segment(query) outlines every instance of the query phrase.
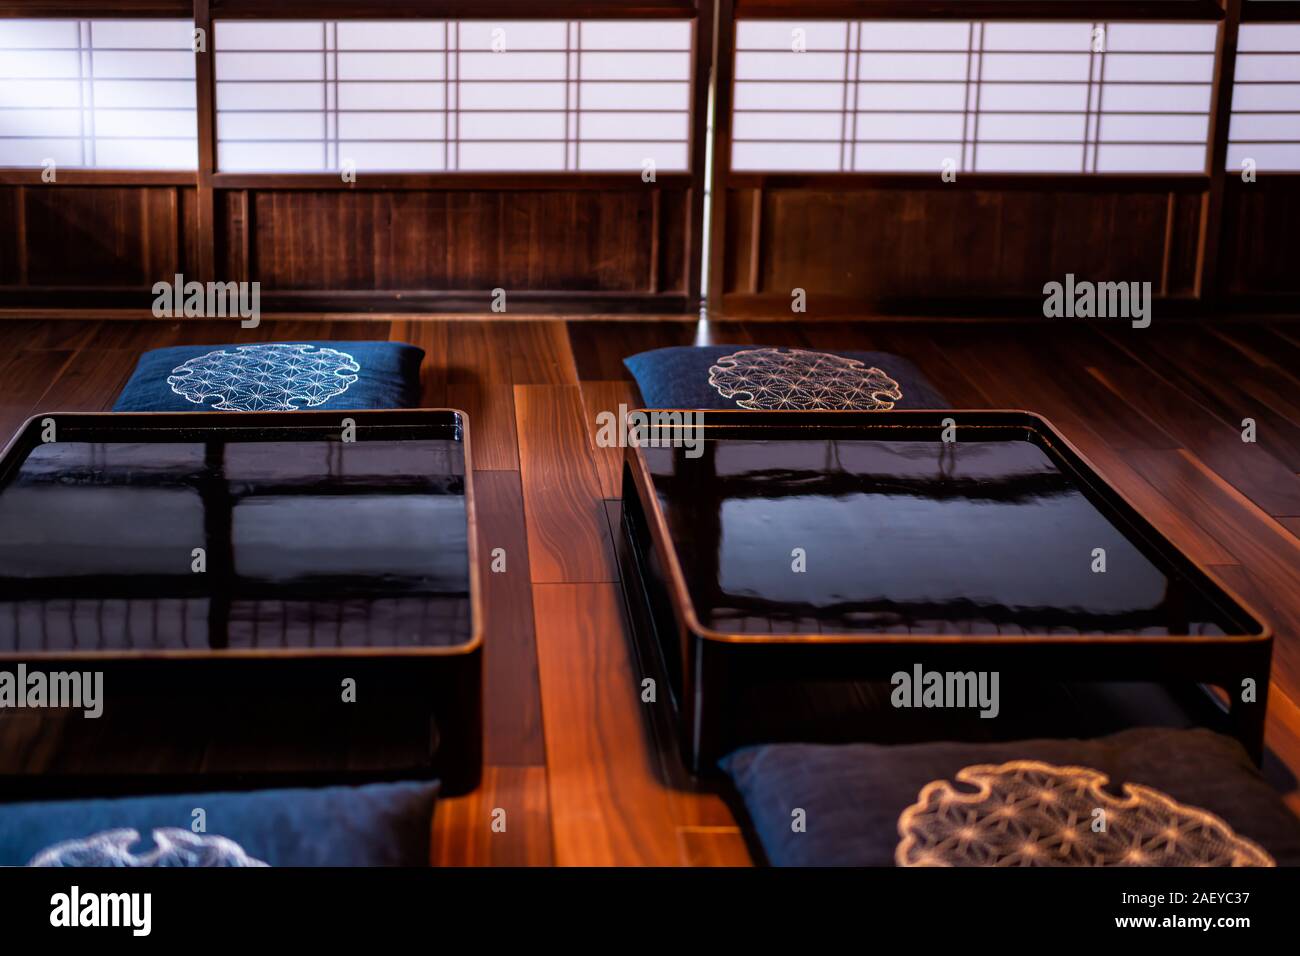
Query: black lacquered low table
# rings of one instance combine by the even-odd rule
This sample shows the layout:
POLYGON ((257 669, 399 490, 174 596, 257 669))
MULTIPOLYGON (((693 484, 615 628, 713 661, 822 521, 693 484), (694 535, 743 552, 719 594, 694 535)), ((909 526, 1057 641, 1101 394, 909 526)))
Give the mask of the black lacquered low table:
POLYGON ((1041 417, 1018 411, 772 412, 702 411, 697 433, 665 426, 625 453, 620 557, 641 658, 668 680, 683 755, 694 771, 703 771, 736 745, 770 740, 947 739, 1075 734, 1072 723, 1048 725, 1049 711, 1108 731, 1109 710, 1136 707, 1128 722, 1147 723, 1159 692, 1148 687, 1212 685, 1227 691, 1227 714, 1209 709, 1259 757, 1272 649, 1270 629, 1207 571, 1182 554, 1041 417), (916 690, 895 701, 893 675, 974 674, 997 673, 1002 713, 990 720, 943 697, 933 711, 916 690), (1141 691, 1117 705, 1106 696, 1113 685, 1141 691))
POLYGON ((8 797, 439 777, 448 793, 474 787, 481 766, 481 618, 467 422, 456 410, 279 413, 55 414, 33 418, 0 459, 0 672, 103 674, 102 716, 88 719, 81 709, 0 708, 0 790, 8 797))

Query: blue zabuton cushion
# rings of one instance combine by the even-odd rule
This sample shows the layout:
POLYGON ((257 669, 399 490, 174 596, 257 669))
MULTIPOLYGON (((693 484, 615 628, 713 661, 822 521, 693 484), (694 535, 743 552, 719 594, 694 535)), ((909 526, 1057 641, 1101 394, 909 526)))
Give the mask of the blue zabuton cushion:
POLYGON ((882 352, 828 352, 805 349, 752 346, 668 347, 640 353, 623 360, 639 387, 644 407, 699 409, 882 409, 949 408, 949 404, 910 361, 882 352))
POLYGON ((304 409, 380 409, 418 407, 420 400, 419 371, 424 351, 401 342, 275 342, 238 345, 176 346, 145 352, 114 406, 114 411, 288 411, 304 409))
MULTIPOLYGON (((1237 740, 1205 729, 1136 728, 1093 740, 1051 739, 993 743, 942 742, 898 745, 857 744, 845 745, 779 744, 744 747, 720 761, 739 793, 769 863, 779 866, 892 866, 904 847, 905 812, 917 804, 925 789, 938 797, 949 783, 949 793, 978 795, 984 789, 993 799, 953 805, 946 817, 973 828, 967 843, 976 847, 989 841, 982 826, 1013 827, 1013 832, 1036 833, 1045 854, 1059 853, 1063 846, 1042 822, 1055 818, 1079 831, 1072 844, 1094 839, 1092 825, 1098 804, 1113 807, 1130 785, 1149 788, 1187 808, 1209 812, 1285 866, 1300 865, 1300 824, 1276 791, 1265 781, 1237 740), (1105 798, 1089 788, 1078 800, 1058 789, 1049 813, 1033 813, 1034 790, 1021 787, 1014 802, 1020 820, 1000 821, 987 812, 1010 794, 980 771, 987 765, 1004 774, 1030 761, 1068 769, 1075 778, 1094 770, 1106 778, 1105 798), (803 828, 792 827, 793 814, 802 810, 803 828)), ((1162 834, 1136 830, 1112 809, 1109 816, 1110 852, 1137 844, 1151 853, 1145 864, 1160 865, 1169 841, 1162 834), (1150 839, 1134 840, 1139 831, 1150 839)), ((1184 830, 1177 840, 1202 838, 1197 847, 1204 851, 1206 833, 1194 824, 1196 813, 1169 809, 1149 795, 1141 797, 1147 819, 1164 827, 1176 820, 1184 830)), ((966 865, 987 865, 977 854, 963 854, 966 865)), ((931 826, 931 839, 947 835, 944 826, 931 826)))
POLYGON ((24 866, 42 854, 46 866, 53 859, 62 865, 254 865, 258 862, 274 866, 425 866, 429 861, 431 827, 438 787, 437 782, 402 782, 349 787, 230 792, 12 804, 0 804, 0 866, 24 866), (204 832, 191 831, 201 809, 204 832), (193 863, 195 856, 205 857, 207 862, 193 863), (135 830, 138 840, 122 832, 135 830))

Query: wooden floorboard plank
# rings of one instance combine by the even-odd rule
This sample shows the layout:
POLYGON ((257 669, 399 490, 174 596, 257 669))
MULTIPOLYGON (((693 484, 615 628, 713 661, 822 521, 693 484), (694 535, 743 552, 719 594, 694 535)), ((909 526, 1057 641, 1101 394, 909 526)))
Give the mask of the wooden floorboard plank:
POLYGON ((985 409, 996 406, 978 380, 973 380, 963 368, 960 350, 954 349, 944 340, 942 330, 928 331, 923 327, 915 330, 904 327, 883 327, 873 330, 868 349, 897 355, 911 362, 947 400, 951 408, 985 409))
POLYGON ((622 601, 617 584, 546 584, 533 586, 543 703, 552 824, 555 834, 556 862, 561 865, 676 865, 681 861, 667 793, 652 755, 647 723, 639 709, 643 707, 624 632, 622 601))
POLYGON ((1266 725, 1265 744, 1272 760, 1264 768, 1266 775, 1282 794, 1293 813, 1300 817, 1300 740, 1300 706, 1280 688, 1275 685, 1270 691, 1269 714, 1266 725))
POLYGON ((702 345, 715 346, 729 346, 733 345, 745 347, 772 345, 773 343, 763 336, 761 329, 754 331, 753 324, 736 321, 710 320, 695 328, 695 341, 702 345))
MULTIPOLYGON (((745 341, 763 346, 809 349, 814 347, 808 336, 806 326, 797 321, 742 322, 738 328, 744 332, 745 341)), ((727 327, 721 323, 710 325, 714 340, 722 345, 722 339, 727 333, 727 327)), ((842 344, 839 348, 847 348, 842 344)))
MULTIPOLYGON (((83 347, 91 349, 122 350, 132 350, 139 353, 152 349, 172 346, 180 344, 182 322, 169 320, 151 323, 135 322, 101 322, 83 347)), ((205 327, 213 327, 216 323, 205 323, 205 327)), ((196 320, 188 320, 185 324, 190 324, 196 320)), ((222 325, 227 330, 229 325, 222 325)), ((218 342, 223 340, 213 339, 218 342)))
POLYGON ((668 347, 693 345, 697 324, 693 322, 661 322, 593 321, 567 323, 570 346, 575 362, 576 371, 580 380, 630 380, 630 375, 623 364, 623 360, 641 352, 668 347))
POLYGON ((31 319, 27 320, 0 320, 0 338, 4 343, 6 356, 15 351, 74 351, 87 345, 103 325, 108 324, 95 320, 56 320, 31 319))
POLYGON ((64 367, 39 401, 43 410, 97 412, 110 410, 133 370, 136 353, 131 350, 101 350, 83 349, 78 351, 64 367))
POLYGON ((976 328, 961 326, 945 331, 946 339, 962 357, 962 368, 1003 407, 1015 407, 1042 414, 1064 430, 1083 428, 1097 433, 1110 447, 1118 451, 1134 448, 1175 448, 1180 444, 1166 430, 1135 415, 1131 402, 1113 394, 1088 374, 1087 362, 1114 361, 1114 357, 1099 354, 1090 344, 1085 331, 1062 328, 1056 337, 1028 340, 1022 331, 1001 329, 982 334, 976 328))
MULTIPOLYGON (((1196 515, 1196 521, 1224 546, 1260 585, 1265 594, 1287 595, 1285 607, 1297 606, 1293 596, 1300 595, 1300 542, 1187 451, 1130 452, 1129 461, 1166 495, 1179 512, 1196 515)), ((1276 679, 1293 699, 1300 699, 1300 631, 1274 622, 1278 632, 1275 639, 1273 668, 1276 679)))
POLYGON ((510 356, 510 340, 506 323, 457 321, 448 323, 448 337, 446 358, 448 383, 454 384, 513 385, 510 356))
POLYGON ((617 424, 613 438, 623 435, 621 414, 638 408, 638 395, 634 383, 621 381, 584 381, 580 386, 584 413, 584 423, 589 445, 597 471, 602 498, 618 498, 621 494, 623 461, 625 449, 619 444, 607 442, 601 443, 602 431, 608 433, 610 429, 602 429, 601 414, 609 414, 617 424))
MULTIPOLYGON (((731 808, 720 795, 720 788, 726 786, 720 778, 698 779, 691 775, 681 754, 675 715, 667 698, 661 695, 653 710, 642 712, 646 720, 649 741, 660 769, 660 778, 669 790, 670 810, 674 822, 679 828, 735 828, 736 823, 731 808)), ((662 682, 665 678, 657 661, 657 654, 646 648, 637 648, 632 641, 632 630, 629 623, 629 659, 642 680, 647 676, 654 677, 662 682)), ((605 512, 611 538, 615 539, 616 549, 623 545, 621 503, 618 499, 605 502, 605 512)))
POLYGON ((546 769, 540 766, 518 767, 486 766, 480 788, 467 795, 439 800, 435 809, 432 831, 430 860, 434 866, 548 866, 554 862, 550 825, 546 769))
POLYGON ((1190 401, 1198 401, 1206 410, 1240 433, 1245 417, 1257 421, 1257 442, 1292 471, 1300 471, 1300 404, 1295 400, 1300 391, 1294 380, 1266 366, 1261 366, 1205 329, 1192 325, 1160 331, 1158 343, 1141 351, 1146 363, 1166 380, 1177 386, 1190 401))
POLYGON ((505 471, 476 471, 474 477, 480 568, 485 616, 484 677, 485 759, 490 764, 543 764, 545 756, 527 541, 525 532, 523 496, 518 473, 505 471), (504 561, 504 571, 493 571, 493 566, 501 567, 504 561))
POLYGON ((511 322, 503 327, 509 341, 511 380, 516 385, 577 385, 578 378, 565 323, 554 321, 511 322))
POLYGON ((12 360, 0 367, 3 384, 0 388, 0 436, 6 443, 30 416, 40 411, 50 410, 40 406, 47 391, 76 353, 62 350, 41 350, 39 351, 13 353, 12 360))
POLYGON ((616 581, 617 577, 600 503, 601 490, 584 427, 581 397, 578 386, 542 386, 524 385, 515 387, 516 424, 525 507, 532 580, 537 583, 616 581))
POLYGON ((739 829, 735 827, 683 827, 678 829, 685 865, 701 867, 747 867, 753 865, 746 843, 739 829))
POLYGON ((469 420, 474 468, 481 470, 519 471, 513 387, 505 384, 481 384, 459 383, 447 385, 445 401, 448 406, 465 412, 469 420))
MULTIPOLYGON (((1240 421, 1221 411, 1207 409, 1201 400, 1166 380, 1161 371, 1174 374, 1152 346, 1139 349, 1112 335, 1110 339, 1128 350, 1131 356, 1147 366, 1138 372, 1109 366, 1098 371, 1095 376, 1120 396, 1129 398, 1145 418, 1177 439, 1185 447, 1271 515, 1300 515, 1300 483, 1294 471, 1271 454, 1263 444, 1243 442, 1240 421)), ((1185 387, 1195 392, 1184 376, 1179 376, 1185 387)))
POLYGON ((1259 367, 1269 369, 1279 375, 1286 376, 1296 387, 1300 387, 1300 345, 1278 334, 1269 326, 1254 323, 1206 326, 1206 332, 1234 348, 1259 367))
POLYGON ((388 341, 406 343, 422 349, 424 353, 420 369, 420 407, 431 408, 449 406, 447 361, 448 341, 448 328, 446 322, 435 321, 401 320, 375 330, 372 334, 377 335, 384 331, 388 341))

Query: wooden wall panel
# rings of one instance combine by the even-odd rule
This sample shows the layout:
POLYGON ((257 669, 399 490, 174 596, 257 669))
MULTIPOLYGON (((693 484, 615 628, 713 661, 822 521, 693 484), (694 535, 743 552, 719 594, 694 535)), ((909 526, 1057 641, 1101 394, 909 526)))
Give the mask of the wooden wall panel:
POLYGON ((197 262, 199 253, 197 239, 198 233, 196 189, 191 187, 176 189, 179 211, 178 234, 177 239, 180 251, 180 261, 185 270, 191 270, 197 262))
POLYGON ((371 190, 249 191, 246 210, 243 190, 222 191, 219 203, 225 241, 219 244, 219 270, 226 276, 243 275, 241 256, 251 256, 252 276, 274 291, 485 290, 489 289, 612 292, 684 292, 684 245, 689 191, 661 190, 659 220, 655 222, 655 189, 624 190, 502 190, 388 191, 371 190), (652 290, 652 261, 657 245, 659 290, 652 290))
POLYGON ((1170 193, 1169 198, 1170 208, 1166 277, 1166 295, 1173 297, 1190 297, 1198 294, 1196 265, 1199 252, 1199 234, 1205 197, 1198 193, 1170 193))
POLYGON ((653 265, 654 291, 681 291, 686 289, 691 265, 687 257, 693 254, 699 255, 699 246, 690 241, 691 190, 678 194, 663 192, 659 205, 659 217, 656 236, 659 244, 653 265))
POLYGON ((762 190, 760 206, 753 188, 737 188, 728 195, 724 291, 734 303, 755 293, 772 304, 789 302, 792 288, 806 289, 812 311, 818 295, 871 303, 968 297, 1041 297, 1043 284, 1072 273, 1079 279, 1149 281, 1159 290, 1168 275, 1171 294, 1187 294, 1195 269, 1195 248, 1200 196, 1163 190, 1118 192, 964 188, 856 188, 847 180, 841 188, 773 187, 762 190))
POLYGON ((1300 294, 1300 254, 1294 233, 1300 220, 1300 175, 1264 176, 1253 183, 1246 183, 1236 176, 1228 177, 1225 184, 1224 230, 1220 254, 1221 290, 1229 295, 1300 294))
POLYGON ((147 290, 155 283, 185 269, 186 249, 185 190, 175 187, 45 185, 0 188, 0 213, 17 228, 2 230, 15 236, 12 241, 22 245, 13 256, 19 267, 0 267, 0 283, 11 286, 58 287, 93 287, 147 290))
POLYGON ((20 284, 23 280, 24 266, 23 259, 25 243, 25 226, 20 215, 20 205, 23 201, 22 194, 25 187, 0 187, 0 286, 20 284))

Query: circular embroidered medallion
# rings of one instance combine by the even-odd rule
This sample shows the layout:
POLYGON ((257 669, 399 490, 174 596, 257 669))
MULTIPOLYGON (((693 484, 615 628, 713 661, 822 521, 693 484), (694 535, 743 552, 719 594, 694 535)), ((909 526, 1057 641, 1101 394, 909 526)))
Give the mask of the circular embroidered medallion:
POLYGON ((32 867, 267 867, 266 863, 249 856, 239 844, 223 836, 196 834, 186 829, 165 827, 152 830, 154 848, 138 854, 132 853, 130 847, 140 841, 140 833, 134 829, 126 828, 103 831, 82 839, 67 840, 42 850, 27 864, 32 867))
POLYGON ((709 383, 725 398, 734 399, 742 409, 792 409, 889 410, 903 397, 899 384, 878 368, 866 366, 863 362, 828 353, 791 349, 762 348, 739 351, 721 358, 709 370, 709 383))
POLYGON ((190 359, 174 369, 167 380, 173 392, 196 404, 215 399, 212 409, 226 411, 288 411, 317 406, 342 393, 357 380, 360 366, 351 355, 334 349, 301 344, 271 343, 235 347, 234 351, 218 350, 190 359))
POLYGON ((1015 761, 1000 765, 975 765, 957 772, 956 780, 976 787, 975 793, 957 789, 947 780, 929 782, 899 818, 895 863, 901 866, 1275 866, 1274 860, 1258 844, 1236 834, 1226 822, 1209 812, 1179 803, 1160 791, 1136 784, 1125 785, 1123 798, 1104 792, 1107 776, 1087 767, 1059 767, 1035 761, 1015 761))

